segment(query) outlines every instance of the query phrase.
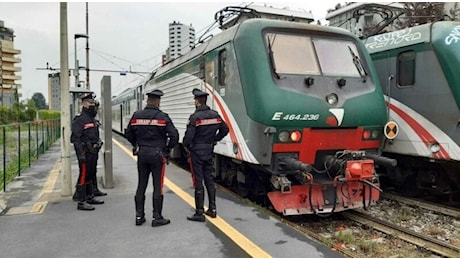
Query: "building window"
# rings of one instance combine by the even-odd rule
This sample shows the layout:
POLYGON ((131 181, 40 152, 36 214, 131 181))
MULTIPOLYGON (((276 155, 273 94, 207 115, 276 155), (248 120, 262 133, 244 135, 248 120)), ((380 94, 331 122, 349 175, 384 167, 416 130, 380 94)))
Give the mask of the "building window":
POLYGON ((397 73, 397 77, 398 85, 402 87, 414 85, 415 81, 415 61, 416 55, 414 51, 407 51, 399 54, 398 56, 397 73))

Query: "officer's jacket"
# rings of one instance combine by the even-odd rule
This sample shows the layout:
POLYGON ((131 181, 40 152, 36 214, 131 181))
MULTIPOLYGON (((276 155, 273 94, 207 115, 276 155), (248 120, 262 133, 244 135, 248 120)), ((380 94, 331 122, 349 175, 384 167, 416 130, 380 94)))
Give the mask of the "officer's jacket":
POLYGON ((72 122, 72 131, 70 140, 74 145, 76 152, 77 156, 79 159, 84 157, 86 152, 98 152, 98 149, 93 149, 93 145, 97 145, 100 141, 99 132, 99 126, 96 119, 88 114, 83 110, 81 113, 75 116, 72 122))
POLYGON ((148 105, 142 110, 136 111, 133 115, 128 125, 126 133, 126 137, 133 146, 139 146, 141 150, 160 150, 160 151, 173 148, 178 142, 179 135, 177 130, 168 115, 160 110, 157 106, 152 105, 148 105))
POLYGON ((211 150, 216 142, 221 140, 228 134, 229 130, 227 125, 225 122, 216 111, 210 109, 210 107, 206 105, 201 106, 196 108, 195 112, 190 116, 184 138, 183 139, 183 144, 187 149, 192 150, 203 148, 211 147, 211 150))

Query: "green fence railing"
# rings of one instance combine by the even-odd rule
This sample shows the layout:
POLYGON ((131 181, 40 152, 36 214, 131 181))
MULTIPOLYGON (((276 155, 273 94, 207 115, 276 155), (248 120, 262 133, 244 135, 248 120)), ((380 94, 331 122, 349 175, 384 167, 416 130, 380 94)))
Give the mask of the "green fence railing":
POLYGON ((32 162, 36 160, 42 154, 57 140, 60 138, 60 122, 59 118, 54 120, 45 120, 32 122, 4 125, 0 125, 0 159, 0 175, 2 179, 0 183, 0 189, 6 190, 6 185, 16 177, 21 175, 21 171, 30 167, 32 162))

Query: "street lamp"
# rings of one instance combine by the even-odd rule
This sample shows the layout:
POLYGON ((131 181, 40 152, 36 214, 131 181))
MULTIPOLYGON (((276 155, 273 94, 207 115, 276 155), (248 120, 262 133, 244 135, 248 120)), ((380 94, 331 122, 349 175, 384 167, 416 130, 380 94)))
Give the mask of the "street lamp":
POLYGON ((75 34, 74 37, 74 43, 75 61, 75 67, 74 71, 75 81, 75 87, 78 87, 79 83, 79 64, 77 58, 77 41, 75 41, 79 38, 89 38, 89 36, 85 34, 75 34))

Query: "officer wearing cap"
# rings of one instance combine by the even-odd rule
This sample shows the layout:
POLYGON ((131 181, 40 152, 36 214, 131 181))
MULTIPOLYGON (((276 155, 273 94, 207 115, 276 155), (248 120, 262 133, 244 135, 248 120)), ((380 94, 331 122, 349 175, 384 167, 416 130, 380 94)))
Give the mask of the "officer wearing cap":
POLYGON ((136 225, 142 225, 145 221, 144 207, 145 201, 145 193, 148 183, 150 173, 152 174, 153 184, 153 215, 152 226, 155 227, 171 223, 169 219, 165 219, 162 215, 163 199, 163 182, 165 170, 165 166, 169 152, 178 142, 179 135, 177 130, 168 115, 159 109, 160 101, 163 93, 159 88, 147 93, 147 104, 145 108, 134 113, 128 125, 126 136, 129 141, 134 147, 138 147, 138 150, 133 149, 133 154, 135 153, 138 157, 137 163, 138 173, 138 184, 135 197, 136 225))
MULTIPOLYGON (((99 190, 97 182, 97 166, 96 169, 95 174, 92 175, 92 179, 93 195, 96 196, 105 196, 108 194, 107 193, 100 190, 99 190)), ((97 113, 98 111, 98 107, 99 109, 100 104, 98 100, 96 100, 94 101, 96 112, 97 113)), ((101 139, 99 139, 99 143, 95 145, 98 147, 98 152, 102 147, 102 145, 103 143, 101 139)), ((73 196, 73 200, 76 201, 78 201, 78 195, 76 189, 75 192, 73 196)), ((102 125, 101 124, 96 118, 96 120, 98 127, 102 125)), ((99 153, 96 153, 96 165, 97 163, 99 153)), ((94 114, 94 117, 97 116, 93 113, 90 115, 93 115, 94 114)), ((78 178, 77 180, 77 185, 78 183, 78 178)))
POLYGON ((79 174, 76 189, 78 203, 77 210, 94 210, 95 208, 88 204, 103 204, 105 201, 96 200, 94 197, 92 181, 96 173, 98 153, 100 148, 99 127, 95 118, 96 113, 97 113, 95 105, 95 96, 92 92, 81 98, 82 102, 82 112, 74 117, 72 124, 71 143, 73 143, 78 160, 79 168, 79 174))
POLYGON ((213 151, 214 145, 228 134, 229 130, 227 125, 217 112, 211 109, 206 104, 208 93, 195 88, 192 92, 194 96, 196 109, 194 113, 189 117, 185 134, 183 140, 183 144, 190 156, 190 161, 192 172, 192 179, 195 190, 195 215, 186 218, 189 220, 203 222, 205 221, 204 210, 204 192, 203 179, 208 195, 209 207, 205 214, 213 218, 217 217, 216 204, 216 190, 214 184, 214 177, 212 174, 213 160, 213 151))

